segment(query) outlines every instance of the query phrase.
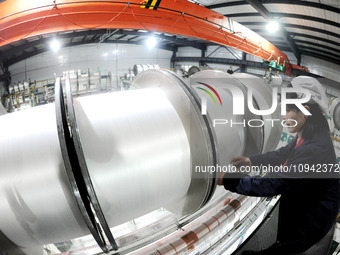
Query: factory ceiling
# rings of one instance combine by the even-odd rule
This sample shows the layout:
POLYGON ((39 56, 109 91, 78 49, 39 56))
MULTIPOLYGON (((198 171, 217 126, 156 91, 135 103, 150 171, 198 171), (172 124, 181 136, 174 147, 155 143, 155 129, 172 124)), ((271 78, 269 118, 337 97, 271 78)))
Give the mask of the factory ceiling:
POLYGON ((331 62, 340 66, 340 2, 337 0, 249 0, 239 1, 213 0, 211 1, 201 1, 206 7, 234 20, 249 28, 262 36, 281 50, 292 52, 298 60, 302 55, 311 56, 331 62), (266 30, 266 24, 271 20, 277 20, 280 26, 280 30, 275 33, 271 33, 266 30))
MULTIPOLYGON (((196 3, 206 7, 238 22, 254 31, 266 39, 282 51, 291 52, 295 55, 298 65, 303 55, 315 57, 335 64, 340 65, 340 4, 338 0, 247 0, 236 1, 217 0, 201 0, 196 3), (272 33, 266 31, 266 26, 270 20, 276 20, 279 24, 280 28, 278 32, 272 33)), ((0 48, 0 62, 3 69, 15 63, 30 57, 50 50, 49 46, 49 42, 53 37, 57 37, 60 41, 63 47, 69 47, 84 44, 116 43, 144 45, 151 33, 140 30, 125 30, 119 29, 111 30, 101 29, 99 30, 75 31, 61 32, 57 34, 48 34, 30 38, 9 44, 0 48)), ((187 46, 193 47, 204 51, 208 45, 212 43, 192 38, 186 38, 182 36, 159 33, 152 34, 159 39, 160 43, 158 47, 164 49, 176 52, 178 47, 187 46)))
POLYGON ((112 30, 101 29, 97 30, 77 31, 63 32, 55 34, 49 34, 19 41, 2 47, 0 49, 0 57, 4 64, 8 66, 32 56, 48 51, 50 51, 50 42, 53 38, 57 38, 62 46, 63 47, 70 47, 85 44, 99 44, 104 43, 146 45, 148 39, 151 35, 159 39, 159 43, 158 48, 159 48, 171 51, 175 51, 180 46, 188 46, 203 50, 206 48, 206 42, 195 39, 188 39, 181 36, 178 36, 161 33, 154 33, 138 30, 127 30, 120 29, 112 30))

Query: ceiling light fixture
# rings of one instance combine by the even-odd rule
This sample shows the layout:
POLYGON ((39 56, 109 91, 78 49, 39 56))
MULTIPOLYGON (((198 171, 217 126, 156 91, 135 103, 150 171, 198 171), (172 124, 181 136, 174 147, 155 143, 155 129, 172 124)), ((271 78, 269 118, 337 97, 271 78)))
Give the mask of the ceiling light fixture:
POLYGON ((268 32, 273 33, 277 32, 279 29, 279 23, 277 21, 273 20, 274 21, 270 21, 267 25, 267 27, 266 27, 268 32))
POLYGON ((147 45, 149 48, 153 48, 157 43, 157 39, 155 37, 151 36, 147 41, 147 45))
POLYGON ((50 46, 51 50, 55 51, 53 52, 58 52, 61 47, 61 46, 60 42, 55 39, 54 40, 50 42, 50 46))

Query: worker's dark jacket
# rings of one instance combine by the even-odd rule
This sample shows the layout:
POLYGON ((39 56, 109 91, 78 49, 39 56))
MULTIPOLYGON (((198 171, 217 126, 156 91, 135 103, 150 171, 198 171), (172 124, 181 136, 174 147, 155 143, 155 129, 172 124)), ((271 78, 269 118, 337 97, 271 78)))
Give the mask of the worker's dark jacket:
POLYGON ((300 164, 306 164, 311 167, 314 164, 316 168, 321 164, 335 164, 327 166, 327 170, 334 172, 330 176, 323 173, 313 173, 319 178, 309 178, 314 177, 312 171, 305 173, 267 173, 265 177, 251 177, 236 173, 232 174, 226 174, 223 181, 224 187, 228 190, 242 194, 252 196, 259 196, 268 197, 281 194, 279 214, 278 241, 283 250, 287 250, 287 254, 303 252, 321 239, 331 228, 335 223, 336 217, 339 211, 339 188, 338 169, 336 163, 336 158, 333 145, 329 136, 328 132, 324 132, 315 136, 311 139, 304 141, 299 147, 295 148, 296 144, 295 140, 286 146, 275 151, 260 155, 250 157, 251 164, 256 166, 269 164, 273 166, 285 165, 287 168, 297 166, 300 164), (324 177, 335 177, 336 178, 321 178, 324 177))

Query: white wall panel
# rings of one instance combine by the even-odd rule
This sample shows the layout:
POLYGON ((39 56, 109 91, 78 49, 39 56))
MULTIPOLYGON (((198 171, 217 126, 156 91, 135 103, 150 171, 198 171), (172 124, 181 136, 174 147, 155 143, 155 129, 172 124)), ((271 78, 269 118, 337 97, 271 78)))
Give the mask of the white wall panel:
POLYGON ((247 54, 246 60, 258 62, 263 62, 263 60, 262 59, 258 57, 253 55, 247 54))
MULTIPOLYGON (((143 46, 127 45, 104 44, 97 47, 94 45, 88 45, 70 48, 61 49, 58 53, 47 52, 18 63, 9 67, 13 78, 13 82, 23 81, 28 79, 37 80, 53 78, 55 73, 62 76, 62 72, 67 70, 76 69, 96 71, 101 68, 103 74, 110 73, 122 75, 135 64, 158 64, 163 68, 169 68, 172 52, 158 49, 149 49, 143 46)), ((333 80, 340 81, 340 75, 338 72, 339 66, 317 59, 304 55, 301 64, 308 67, 311 72, 324 76, 333 80)), ((202 51, 189 47, 180 47, 177 56, 200 57, 202 51)), ((211 57, 234 58, 226 49, 221 48, 211 55, 211 57)), ((227 70, 230 65, 216 64, 209 64, 210 67, 227 70)), ((247 54, 247 60, 253 61, 262 62, 260 58, 247 54)), ((219 46, 209 46, 207 50, 207 56, 212 52, 219 46)), ((295 57, 290 53, 285 52, 292 63, 296 63, 295 57)), ((253 73, 263 74, 263 70, 252 69, 247 70, 253 73)), ((198 63, 183 62, 183 64, 198 65, 198 63)), ((233 52, 241 54, 242 53, 234 49, 233 52)), ((234 71, 239 66, 233 66, 234 71)))
MULTIPOLYGON (((201 57, 201 50, 196 49, 191 47, 179 47, 176 56, 179 57, 201 57)), ((181 65, 195 66, 199 66, 199 63, 197 62, 193 62, 189 61, 183 62, 182 61, 176 63, 176 66, 181 65)), ((215 48, 217 48, 216 46, 215 48)))
POLYGON ((180 47, 178 48, 177 57, 201 57, 201 50, 190 47, 180 47))
POLYGON ((263 76, 265 74, 265 70, 261 69, 253 68, 248 68, 250 67, 246 68, 246 72, 252 74, 260 76, 263 76))
MULTIPOLYGON (((217 46, 209 46, 208 45, 207 50, 205 55, 210 57, 217 58, 241 59, 242 57, 242 52, 236 49, 230 48, 229 49, 229 50, 224 47, 220 47, 216 45, 217 46), (236 56, 237 58, 234 57, 236 56)), ((201 50, 190 47, 179 47, 176 56, 179 57, 201 57, 201 50)))
POLYGON ((169 68, 172 52, 155 48, 150 49, 145 46, 136 45, 110 44, 102 44, 98 45, 86 45, 62 49, 57 53, 51 52, 47 52, 33 57, 15 64, 10 67, 10 71, 12 75, 12 81, 16 83, 20 81, 31 79, 31 81, 35 80, 50 79, 54 77, 54 74, 61 76, 63 71, 75 69, 80 69, 84 71, 88 69, 94 73, 101 69, 102 74, 106 74, 110 72, 114 75, 122 75, 127 72, 129 68, 132 68, 134 64, 157 64, 163 68, 169 68))
POLYGON ((236 49, 223 47, 215 46, 208 46, 207 49, 206 56, 220 58, 240 59, 242 59, 242 51, 236 49))

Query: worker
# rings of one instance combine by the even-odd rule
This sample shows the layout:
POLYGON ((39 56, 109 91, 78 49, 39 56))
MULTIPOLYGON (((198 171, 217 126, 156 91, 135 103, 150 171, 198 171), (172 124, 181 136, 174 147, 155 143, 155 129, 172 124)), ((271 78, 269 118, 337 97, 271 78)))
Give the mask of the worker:
POLYGON ((230 66, 230 67, 227 71, 227 73, 232 74, 234 73, 232 69, 232 66, 230 66))
MULTIPOLYGON (((220 173, 217 185, 224 185, 225 189, 241 194, 251 196, 269 197, 281 194, 279 209, 279 216, 277 241, 271 246, 265 250, 259 251, 244 251, 242 255, 254 254, 263 255, 288 255, 292 254, 327 255, 333 236, 336 217, 339 211, 339 166, 336 161, 335 151, 329 135, 329 127, 324 114, 328 113, 327 100, 321 84, 313 77, 301 76, 293 79, 291 83, 294 88, 302 88, 308 90, 311 94, 311 99, 304 106, 312 115, 305 115, 296 105, 288 105, 284 119, 290 133, 297 133, 294 140, 286 146, 274 151, 259 155, 248 157, 241 156, 233 158, 231 162, 235 167, 248 166, 259 166, 263 165, 280 166, 282 171, 275 172, 269 172, 261 176, 251 176, 244 173, 220 173)), ((295 93, 289 93, 286 97, 299 98, 303 96, 295 93)))

